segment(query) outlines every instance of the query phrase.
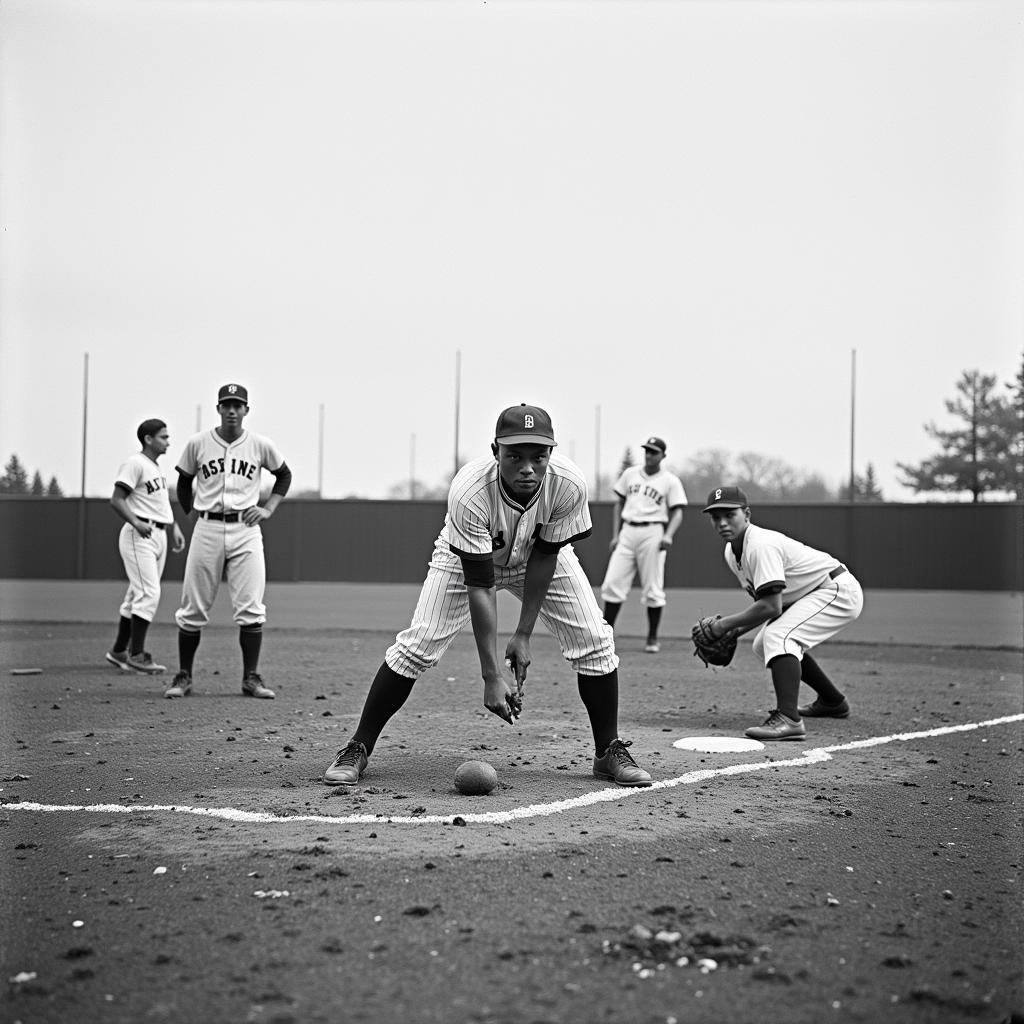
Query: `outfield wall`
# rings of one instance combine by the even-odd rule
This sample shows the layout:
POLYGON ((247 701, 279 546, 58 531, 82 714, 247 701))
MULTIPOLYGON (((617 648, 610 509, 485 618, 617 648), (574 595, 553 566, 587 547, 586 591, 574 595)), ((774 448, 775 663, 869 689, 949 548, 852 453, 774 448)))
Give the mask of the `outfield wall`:
MULTIPOLYGON (((866 503, 862 504, 767 504, 754 508, 754 522, 788 533, 845 561, 869 589, 1024 591, 1024 503, 935 504, 866 503)), ((421 580, 445 511, 442 501, 286 500, 264 528, 269 579, 276 581, 409 583, 421 580)), ((106 499, 70 499, 0 496, 0 577, 4 579, 122 579, 124 575, 116 544, 121 522, 106 499)), ((720 588, 735 583, 722 562, 721 545, 704 516, 690 508, 667 561, 667 587, 720 588)), ((595 501, 591 506, 595 533, 575 547, 592 581, 599 584, 607 563, 613 504, 595 501)), ((181 579, 185 555, 169 555, 165 579, 181 579)))

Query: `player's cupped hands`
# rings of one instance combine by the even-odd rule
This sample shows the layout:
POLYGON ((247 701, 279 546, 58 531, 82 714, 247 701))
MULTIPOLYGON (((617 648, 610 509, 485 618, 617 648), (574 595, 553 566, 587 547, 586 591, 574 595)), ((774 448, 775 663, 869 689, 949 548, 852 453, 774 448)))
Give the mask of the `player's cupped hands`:
POLYGON ((490 678, 485 677, 484 702, 486 708, 509 724, 513 724, 521 709, 521 701, 516 690, 509 683, 501 672, 496 677, 490 678))
POLYGON ((179 553, 185 549, 185 537, 179 526, 175 522, 172 529, 172 552, 179 553))

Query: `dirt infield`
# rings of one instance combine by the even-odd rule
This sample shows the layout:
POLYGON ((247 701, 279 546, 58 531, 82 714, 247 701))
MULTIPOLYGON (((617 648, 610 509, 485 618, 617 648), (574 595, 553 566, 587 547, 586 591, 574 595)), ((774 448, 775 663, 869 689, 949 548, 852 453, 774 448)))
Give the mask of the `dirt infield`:
MULTIPOLYGON (((0 626, 3 771, 0 793, 4 996, 0 1020, 31 1022, 245 1021, 544 1022, 1007 1021, 1022 1010, 1021 821, 1022 708, 1020 651, 857 642, 822 647, 820 660, 851 696, 852 718, 808 722, 809 740, 738 754, 695 753, 672 746, 681 737, 739 735, 768 708, 766 676, 744 649, 729 670, 704 670, 681 639, 668 638, 657 656, 622 638, 622 732, 659 784, 650 790, 618 791, 591 777, 589 733, 573 677, 549 637, 537 636, 524 717, 511 728, 484 711, 471 636, 463 635, 387 729, 361 788, 344 794, 320 785, 320 774, 350 730, 388 636, 356 629, 270 629, 265 646, 263 673, 279 695, 272 703, 241 698, 236 633, 224 625, 206 631, 197 662, 196 696, 177 702, 161 698, 163 680, 120 675, 102 662, 109 626, 26 622, 0 626), (489 797, 462 797, 451 785, 456 765, 471 757, 491 762, 500 785, 489 797), (10 675, 15 667, 40 667, 39 675, 10 675)), ((150 647, 160 657, 173 653, 174 631, 159 623, 150 647)))

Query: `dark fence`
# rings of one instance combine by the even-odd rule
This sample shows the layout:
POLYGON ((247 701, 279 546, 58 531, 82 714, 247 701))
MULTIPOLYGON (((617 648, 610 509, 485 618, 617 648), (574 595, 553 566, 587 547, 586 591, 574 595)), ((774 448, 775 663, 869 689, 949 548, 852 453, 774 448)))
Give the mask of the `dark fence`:
MULTIPOLYGON (((848 564, 867 588, 1024 591, 1024 504, 765 504, 754 509, 754 521, 827 551, 848 564)), ((446 511, 442 502, 286 500, 264 528, 269 579, 280 581, 419 582, 446 511)), ((105 499, 65 499, 4 496, 0 502, 0 579, 122 579, 124 574, 116 545, 121 522, 105 499)), ((722 559, 722 545, 705 517, 691 507, 667 562, 668 587, 714 588, 734 585, 722 559)), ((576 548, 592 582, 599 583, 607 563, 613 505, 593 502, 594 534, 576 548)), ((185 556, 169 556, 165 579, 181 579, 185 556)))

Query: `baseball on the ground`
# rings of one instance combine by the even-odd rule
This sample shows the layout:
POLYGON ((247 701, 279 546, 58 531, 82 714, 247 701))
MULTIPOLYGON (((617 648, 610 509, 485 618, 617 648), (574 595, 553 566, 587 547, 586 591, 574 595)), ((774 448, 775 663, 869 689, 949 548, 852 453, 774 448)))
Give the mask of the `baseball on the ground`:
POLYGON ((494 768, 487 762, 473 760, 465 762, 458 767, 455 773, 454 782, 458 791, 467 795, 488 795, 498 784, 497 774, 494 768))

